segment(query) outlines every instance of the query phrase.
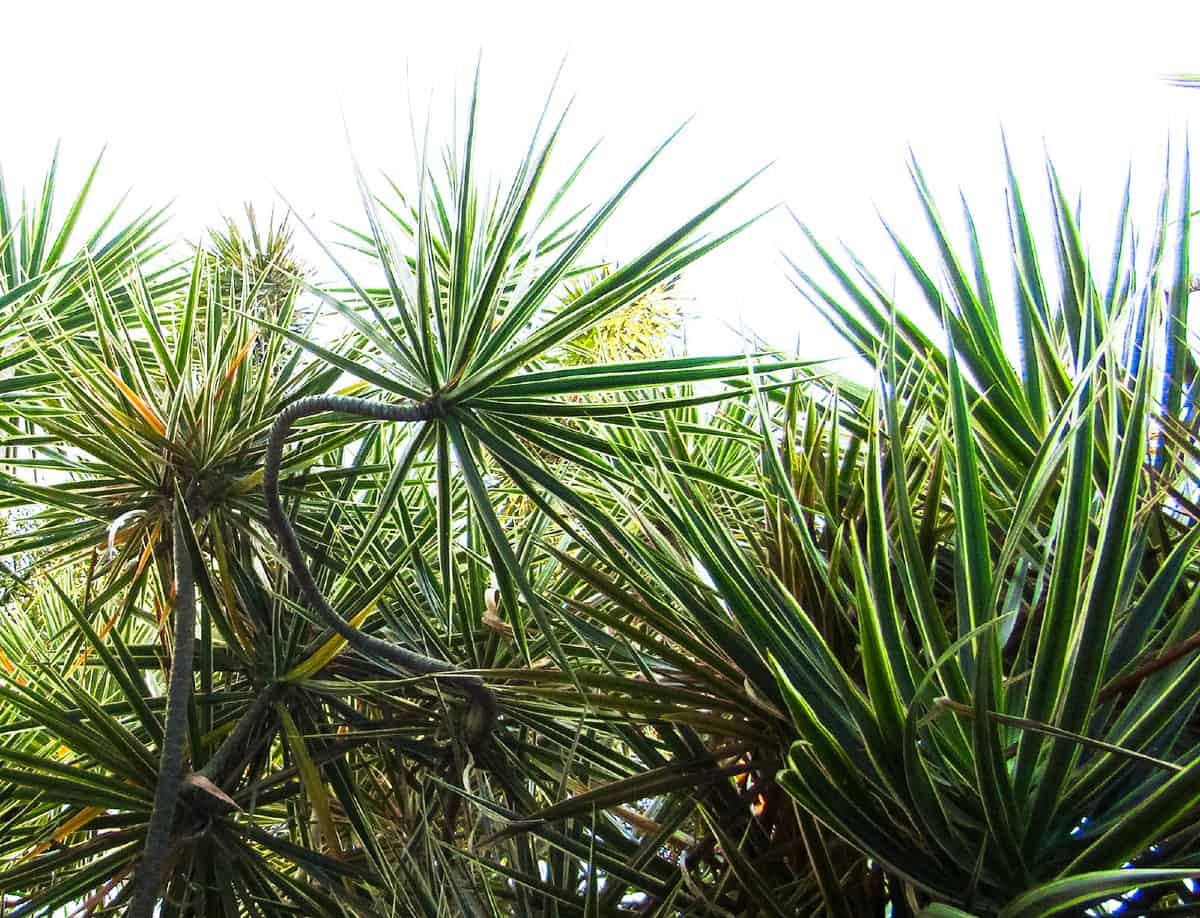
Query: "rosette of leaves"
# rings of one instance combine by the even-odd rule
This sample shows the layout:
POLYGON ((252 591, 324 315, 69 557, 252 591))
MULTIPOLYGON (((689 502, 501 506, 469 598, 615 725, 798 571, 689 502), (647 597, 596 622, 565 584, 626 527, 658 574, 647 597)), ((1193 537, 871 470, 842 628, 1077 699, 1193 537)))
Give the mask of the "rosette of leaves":
MULTIPOLYGON (((779 779, 814 821, 864 853, 884 872, 893 905, 935 914, 1030 916, 1114 907, 1137 914, 1159 907, 1192 910, 1192 894, 1181 882, 1200 870, 1192 815, 1200 784, 1194 752, 1197 702, 1196 539, 1195 353, 1187 334, 1190 287, 1190 173, 1185 156, 1182 181, 1165 180, 1156 221, 1135 246, 1127 184, 1110 262, 1089 258, 1074 207, 1050 165, 1051 253, 1037 245, 1013 169, 1008 176, 1013 309, 1019 332, 1015 357, 1002 345, 1000 305, 969 209, 965 211, 967 254, 955 246, 916 164, 913 179, 939 254, 925 264, 889 225, 888 232, 947 343, 927 337, 911 311, 859 261, 838 258, 807 233, 832 282, 797 267, 801 286, 852 344, 879 369, 879 383, 860 398, 866 422, 863 466, 850 477, 866 516, 835 529, 838 561, 828 600, 853 627, 861 649, 861 673, 839 661, 817 634, 807 608, 791 612, 793 647, 770 648, 798 735, 779 779)), ((836 915, 849 912, 829 874, 828 909, 836 915)), ((798 523, 808 511, 798 500, 790 512, 798 523)))
MULTIPOLYGON (((112 677, 104 696, 120 690, 127 719, 92 728, 124 736, 121 749, 140 744, 139 758, 156 766, 149 775, 108 774, 116 760, 89 755, 71 761, 71 780, 149 783, 170 801, 156 821, 146 813, 129 814, 128 831, 140 842, 157 824, 168 840, 146 843, 158 852, 154 874, 178 852, 176 812, 186 823, 196 808, 175 807, 180 793, 223 811, 225 795, 197 792, 190 782, 203 778, 213 787, 232 780, 248 737, 260 738, 267 721, 252 699, 272 696, 272 666, 285 660, 284 644, 272 649, 278 608, 245 602, 247 572, 277 567, 262 522, 261 468, 271 422, 284 403, 326 390, 340 374, 280 340, 269 341, 264 362, 247 359, 259 332, 240 311, 246 299, 227 306, 220 300, 212 257, 198 252, 182 296, 155 290, 136 270, 112 290, 93 272, 83 280, 82 300, 90 320, 86 330, 63 328, 50 305, 27 342, 40 372, 24 376, 13 410, 31 432, 8 441, 21 450, 0 482, 5 509, 23 511, 2 544, 21 585, 9 597, 15 608, 35 607, 52 594, 56 602, 75 610, 73 628, 56 634, 50 657, 42 657, 9 688, 34 692, 46 705, 35 711, 15 695, 7 700, 44 729, 63 732, 54 712, 79 705, 73 680, 90 663, 103 662, 112 677), (192 698, 194 659, 202 693, 225 692, 219 705, 196 707, 192 698), (234 739, 224 756, 201 740, 221 723, 234 739), (171 691, 164 698, 146 672, 170 674, 171 691), (203 599, 198 620, 189 598, 198 582, 203 599)), ((288 476, 356 438, 354 430, 316 431, 287 463, 288 476)), ((29 902, 74 894, 66 880, 43 887, 34 870, 29 902)), ((306 543, 318 539, 330 513, 297 521, 306 543)), ((47 796, 44 804, 75 828, 79 814, 61 810, 75 798, 47 796)), ((29 780, 55 763, 26 757, 29 780)), ((186 868, 168 881, 187 884, 196 871, 186 868)), ((124 902, 132 886, 113 881, 118 898, 124 902)), ((141 854, 130 847, 124 876, 141 854)), ((300 628, 290 640, 317 638, 300 628)))
MULTIPOLYGON (((29 337, 40 333, 41 322, 50 317, 62 328, 72 330, 87 326, 88 310, 80 281, 92 275, 108 283, 123 276, 135 264, 143 265, 149 287, 164 293, 179 282, 170 262, 156 263, 166 247, 158 236, 165 219, 162 210, 147 210, 130 219, 120 217, 120 202, 94 222, 85 218, 101 162, 99 156, 64 206, 57 149, 37 194, 15 197, 0 170, 0 396, 0 432, 6 435, 20 433, 7 410, 36 366, 36 351, 28 345, 29 337)), ((5 456, 13 455, 17 448, 7 443, 0 445, 5 456)), ((118 301, 117 308, 129 308, 127 301, 118 301)))
MULTIPOLYGON (((680 333, 685 319, 677 290, 678 276, 667 280, 580 334, 566 344, 562 361, 567 364, 585 364, 661 358, 667 356, 680 333)), ((613 270, 612 264, 606 266, 571 285, 564 300, 567 304, 585 293, 589 287, 604 280, 613 270)))
MULTIPOLYGON (((480 183, 475 162, 477 89, 470 97, 463 146, 445 152, 446 180, 436 178, 429 157, 422 156, 416 190, 393 209, 378 201, 358 176, 369 227, 359 238, 383 274, 383 287, 372 287, 344 269, 348 298, 312 289, 362 337, 353 357, 332 353, 318 341, 274 323, 271 328, 369 386, 386 402, 420 409, 412 444, 381 496, 377 519, 382 522, 412 463, 433 463, 439 516, 437 566, 447 586, 463 549, 451 524, 453 494, 461 487, 472 519, 477 520, 500 594, 499 615, 511 628, 518 661, 527 666, 544 653, 566 672, 571 667, 556 636, 552 612, 522 571, 488 488, 490 466, 504 470, 519 489, 542 501, 563 498, 570 489, 561 478, 535 484, 523 469, 547 453, 617 483, 622 481, 603 430, 638 415, 654 416, 681 406, 729 397, 733 388, 701 396, 670 391, 683 384, 743 379, 749 370, 746 356, 684 357, 563 367, 550 357, 566 343, 668 281, 741 228, 706 236, 700 230, 746 183, 741 184, 575 297, 566 294, 562 284, 577 271, 589 244, 664 149, 660 147, 615 194, 596 209, 559 219, 559 207, 587 160, 578 164, 561 185, 545 188, 545 179, 562 122, 547 123, 545 112, 511 183, 495 194, 480 183)), ((448 620, 462 623, 466 640, 479 621, 460 616, 452 590, 441 597, 448 620)), ((767 354, 749 360, 750 373, 784 372, 792 365, 767 354)))
MULTIPOLYGON (((252 205, 246 204, 242 223, 227 217, 221 227, 212 229, 204 246, 216 259, 216 284, 227 303, 247 302, 252 311, 275 322, 297 295, 302 279, 310 272, 296 253, 292 227, 286 217, 277 220, 273 211, 264 225, 252 205)), ((304 315, 294 315, 294 321, 303 321, 304 315)))

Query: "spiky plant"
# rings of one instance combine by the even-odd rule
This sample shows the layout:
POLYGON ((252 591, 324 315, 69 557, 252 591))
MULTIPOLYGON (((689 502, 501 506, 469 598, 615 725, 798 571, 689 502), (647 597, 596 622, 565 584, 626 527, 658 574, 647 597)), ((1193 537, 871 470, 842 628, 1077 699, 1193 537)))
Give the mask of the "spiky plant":
MULTIPOLYGON (((20 915, 73 904, 148 915, 158 901, 177 914, 546 913, 592 902, 653 901, 684 912, 708 897, 746 896, 751 881, 717 870, 710 851, 681 886, 674 858, 691 844, 702 811, 676 805, 675 794, 723 782, 722 805, 746 809, 731 780, 749 769, 726 738, 752 733, 757 708, 668 684, 646 697, 645 662, 618 633, 583 622, 573 611, 595 587, 559 557, 578 548, 581 525, 637 526, 618 493, 633 481, 625 467, 656 468, 654 451, 625 444, 617 436, 635 422, 667 434, 663 413, 745 395, 737 386, 697 397, 687 386, 792 369, 771 355, 663 359, 565 367, 549 358, 568 341, 663 284, 730 235, 697 235, 731 193, 574 298, 564 295, 589 243, 649 164, 592 214, 558 220, 557 207, 579 170, 557 189, 542 184, 561 121, 533 142, 503 197, 485 195, 476 181, 473 95, 463 148, 448 151, 445 180, 422 163, 411 213, 385 210, 364 187, 365 235, 384 283, 371 287, 347 272, 343 291, 296 283, 348 332, 331 343, 319 317, 298 329, 290 295, 278 316, 255 307, 269 269, 243 284, 201 249, 181 295, 161 294, 134 272, 118 282, 90 275, 70 291, 85 303, 86 332, 69 335, 50 301, 38 313, 44 333, 22 342, 37 358, 14 410, 35 429, 17 473, 0 480, 6 506, 26 513, 4 550, 20 564, 10 612, 51 607, 66 625, 55 639, 31 647, 0 637, 15 670, 4 696, 25 741, 7 750, 0 818, 13 829, 0 879, 20 915), (554 817, 546 809, 572 790, 597 803, 620 797, 619 811, 554 817), (538 507, 518 530, 498 512, 517 490, 538 507), (645 816, 628 793, 652 790, 668 809, 645 816), (267 342, 263 361, 247 359, 257 339, 267 342), (76 698, 86 678, 95 704, 76 698), (87 799, 101 784, 118 792, 87 799), (33 469, 55 480, 30 482, 33 469)), ((714 472, 708 479, 749 499, 755 487, 714 472)), ((704 441, 708 427, 697 417, 688 434, 704 441)))
MULTIPOLYGON (((679 279, 675 277, 665 281, 568 342, 562 360, 568 364, 586 364, 662 358, 668 354, 680 334, 684 318, 680 298, 675 289, 679 279)), ((603 281, 612 272, 612 266, 606 266, 572 284, 563 300, 568 303, 584 294, 590 286, 603 281)))
POLYGON ((1012 169, 1008 186, 1018 358, 1004 349, 997 300, 968 212, 969 259, 959 257, 919 170, 913 172, 940 257, 923 265, 893 231, 902 260, 948 341, 940 345, 855 258, 845 263, 814 241, 817 269, 797 268, 799 284, 878 372, 876 385, 855 385, 821 367, 759 353, 704 357, 621 350, 630 316, 670 325, 673 278, 731 234, 700 234, 729 194, 640 254, 598 273, 587 246, 658 154, 596 210, 558 215, 582 164, 555 187, 546 178, 561 125, 544 115, 508 186, 482 186, 475 157, 476 86, 460 142, 422 160, 409 194, 373 195, 359 174, 366 227, 353 238, 370 267, 317 287, 287 255, 286 235, 226 230, 182 272, 157 273, 140 256, 111 270, 68 257, 17 296, 21 318, 6 336, 10 466, 0 478, 0 507, 7 511, 0 591, 0 896, 12 914, 335 915, 968 915, 1098 914, 1119 896, 1133 913, 1194 907, 1180 879, 1200 874, 1191 815, 1200 791, 1194 744, 1197 695, 1196 360, 1188 335, 1190 196, 1167 185, 1150 244, 1135 250, 1127 195, 1111 263, 1088 259, 1073 209, 1051 168, 1055 277, 1035 242, 1012 169))
POLYGON ((215 256, 218 265, 215 283, 226 303, 245 303, 246 309, 277 321, 285 310, 292 311, 291 304, 309 270, 297 254, 293 238, 293 229, 286 217, 277 220, 273 211, 264 226, 252 204, 246 204, 244 223, 227 217, 221 227, 210 230, 205 248, 215 256))
MULTIPOLYGON (((1157 223, 1135 248, 1126 190, 1111 263, 1088 259, 1074 209, 1050 166, 1054 249, 1050 260, 1036 246, 1015 174, 1009 169, 1011 257, 1020 352, 1014 360, 1001 344, 1000 314, 969 210, 965 212, 970 255, 960 259, 915 163, 912 175, 941 257, 935 265, 922 264, 889 226, 904 264, 948 341, 943 347, 923 334, 910 311, 857 260, 840 261, 805 231, 834 285, 797 267, 802 290, 880 372, 880 384, 863 399, 864 463, 850 478, 866 514, 833 530, 838 555, 816 554, 842 584, 831 595, 861 643, 861 678, 804 628, 795 629, 802 655, 773 653, 799 738, 779 779, 817 821, 870 856, 889 876, 894 899, 933 914, 1045 915, 1125 896, 1138 914, 1155 903, 1181 905, 1181 880, 1200 871, 1191 814, 1200 786, 1194 748, 1197 673, 1194 653, 1196 568, 1194 353, 1187 335, 1191 206, 1186 157, 1180 184, 1165 183, 1157 223), (1042 271, 1048 260, 1057 264, 1053 280, 1042 271)), ((807 511, 798 501, 791 512, 798 523, 807 511)), ((847 914, 832 895, 830 911, 847 914)))
MULTIPOLYGON (((164 221, 163 211, 146 211, 127 221, 120 217, 120 202, 95 222, 81 239, 90 218, 85 216, 102 159, 98 157, 63 211, 57 148, 37 195, 28 196, 22 191, 18 205, 0 170, 0 376, 0 391, 7 396, 18 393, 28 375, 36 371, 35 351, 28 342, 43 332, 40 326, 47 318, 70 330, 82 327, 89 318, 80 281, 90 274, 110 282, 120 278, 135 265, 141 265, 149 287, 165 291, 176 281, 169 262, 159 263, 165 247, 158 235, 164 221), (13 368, 21 368, 11 380, 13 368)), ((4 457, 16 454, 21 430, 14 426, 5 399, 0 405, 0 430, 5 434, 4 457)))

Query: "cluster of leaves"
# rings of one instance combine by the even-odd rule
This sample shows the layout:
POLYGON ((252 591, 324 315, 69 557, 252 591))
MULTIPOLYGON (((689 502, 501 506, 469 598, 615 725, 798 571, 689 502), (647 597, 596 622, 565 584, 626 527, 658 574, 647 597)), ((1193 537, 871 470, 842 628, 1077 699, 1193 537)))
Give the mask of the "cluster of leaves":
MULTIPOLYGON (((676 292, 677 278, 671 278, 612 315, 591 327, 566 344, 562 357, 563 363, 581 365, 663 357, 670 353, 681 331, 684 317, 680 299, 676 292)), ((589 287, 604 280, 612 270, 611 266, 606 266, 567 289, 564 298, 566 302, 583 295, 589 287)))
POLYGON ((1089 260, 1073 208, 1052 166, 1048 170, 1056 271, 1045 274, 1014 170, 1007 169, 1013 301, 1019 332, 1019 360, 1011 360, 1002 346, 997 307, 969 209, 965 211, 970 254, 959 256, 916 163, 911 173, 939 254, 937 265, 922 265, 896 231, 887 229, 947 343, 936 345, 852 254, 843 263, 803 228, 834 286, 797 267, 797 285, 879 372, 879 385, 857 403, 863 459, 856 487, 866 511, 859 528, 842 532, 851 576, 836 587, 857 623, 862 677, 835 663, 832 650, 806 640, 804 661, 776 657, 799 738, 780 779, 807 811, 906 883, 911 903, 933 897, 939 914, 1045 915, 1090 907, 1141 915, 1159 905, 1195 909, 1190 880, 1200 869, 1193 807, 1200 796, 1195 714, 1200 699, 1196 477, 1196 356, 1189 340, 1190 171, 1185 153, 1181 182, 1164 181, 1157 223, 1139 251, 1126 187, 1110 263, 1089 260))
MULTIPOLYGON (((541 121, 507 188, 485 190, 475 176, 475 90, 461 139, 435 161, 423 153, 413 195, 376 196, 358 175, 366 224, 353 238, 375 276, 341 269, 339 287, 310 285, 283 228, 225 228, 183 266, 164 258, 147 217, 114 232, 111 217, 79 252, 29 260, 37 229, 6 230, 23 266, 1 290, 5 455, 0 504, 6 512, 0 640, 0 906, 15 915, 122 913, 139 881, 161 897, 161 915, 964 915, 1035 915, 1121 906, 1127 915, 1192 904, 1183 879, 1197 875, 1195 711, 1199 696, 1196 361, 1186 335, 1190 198, 1167 183, 1149 252, 1135 250, 1127 193, 1111 265, 1089 262, 1072 208, 1051 170, 1056 276, 1046 280, 1015 176, 1009 174, 1019 360, 1003 350, 996 301, 968 212, 969 266, 958 257, 919 170, 913 174, 941 256, 935 270, 892 235, 947 344, 936 345, 857 259, 839 260, 808 234, 834 285, 797 266, 797 283, 880 374, 867 388, 781 355, 673 356, 663 344, 677 321, 672 285, 682 270, 736 232, 701 232, 741 186, 643 252, 597 273, 586 247, 659 153, 597 209, 559 213, 584 162, 553 186, 547 177, 561 122, 541 121), (422 407, 406 425, 322 412, 296 423, 277 470, 285 508, 320 593, 353 628, 484 680, 500 715, 483 742, 471 739, 470 705, 450 679, 414 674, 328 628, 280 553, 262 482, 277 417, 300 398, 335 395, 422 407), (157 872, 149 873, 147 843, 172 756, 185 762, 157 872)), ((13 226, 52 226, 47 195, 13 226)))

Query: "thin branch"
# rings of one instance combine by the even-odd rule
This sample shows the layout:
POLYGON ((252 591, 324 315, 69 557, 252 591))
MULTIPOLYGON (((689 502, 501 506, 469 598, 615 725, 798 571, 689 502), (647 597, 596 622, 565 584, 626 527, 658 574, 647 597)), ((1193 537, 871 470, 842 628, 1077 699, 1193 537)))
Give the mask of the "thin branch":
POLYGON ((272 428, 264 465, 263 484, 269 518, 279 543, 306 600, 327 625, 365 656, 386 659, 413 674, 436 676, 460 690, 471 699, 472 705, 467 720, 466 739, 473 749, 485 741, 494 726, 498 711, 494 695, 478 676, 453 672, 455 667, 446 661, 424 655, 360 631, 338 614, 323 596, 308 567, 295 532, 283 509, 279 495, 278 480, 283 448, 292 425, 298 419, 326 412, 350 414, 378 421, 419 422, 437 419, 445 415, 445 406, 437 396, 421 404, 397 405, 346 396, 318 395, 300 399, 288 405, 278 416, 272 428))

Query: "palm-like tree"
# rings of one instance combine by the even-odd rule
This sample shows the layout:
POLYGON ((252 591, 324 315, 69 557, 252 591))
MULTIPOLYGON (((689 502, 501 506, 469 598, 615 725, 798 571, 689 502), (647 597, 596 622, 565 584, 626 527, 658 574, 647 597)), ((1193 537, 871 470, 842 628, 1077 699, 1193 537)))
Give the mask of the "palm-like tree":
POLYGON ((657 320, 676 276, 731 235, 701 232, 742 185, 642 252, 597 272, 587 247, 659 153, 597 209, 560 213, 583 162, 556 186, 546 178, 562 123, 543 116, 508 186, 483 187, 475 160, 476 86, 460 143, 421 161, 411 194, 361 192, 366 225, 350 239, 369 267, 343 271, 337 286, 314 286, 292 253, 287 230, 222 229, 182 267, 160 259, 153 218, 73 256, 35 207, 0 242, 0 259, 22 253, 0 296, 16 317, 0 327, 6 427, 0 679, 0 893, 12 914, 333 915, 1038 915, 1064 909, 1191 907, 1182 878, 1195 876, 1197 572, 1195 367, 1187 330, 1190 193, 1167 182, 1150 246, 1135 247, 1127 195, 1111 263, 1092 260, 1052 168, 1053 260, 1038 249, 1012 169, 1008 188, 1019 354, 1004 349, 994 292, 968 211, 966 258, 958 254, 919 169, 913 174, 940 256, 924 265, 894 231, 900 257, 947 339, 938 344, 862 263, 821 246, 796 266, 798 285, 878 371, 874 386, 768 353, 683 357, 626 340, 631 315, 657 320))
MULTIPOLYGON (((742 394, 737 388, 696 396, 691 384, 746 379, 742 355, 567 366, 553 355, 587 328, 659 287, 726 238, 696 235, 732 194, 573 297, 561 294, 602 225, 651 163, 591 215, 557 219, 558 204, 578 171, 548 192, 542 182, 561 123, 548 126, 501 197, 485 196, 474 177, 474 96, 463 149, 447 153, 448 181, 422 165, 411 209, 390 208, 363 188, 367 247, 385 282, 372 288, 347 272, 343 291, 295 287, 321 306, 304 328, 292 321, 297 299, 290 292, 280 308, 257 309, 270 269, 235 275, 218 254, 196 252, 184 288, 160 290, 135 271, 117 281, 92 273, 70 288, 89 320, 82 332, 66 327, 52 297, 38 307, 42 333, 22 342, 31 353, 14 410, 35 432, 2 488, 26 522, 7 537, 6 553, 23 563, 11 599, 28 609, 54 608, 68 642, 10 642, 14 672, 6 698, 27 740, 5 753, 12 789, 40 787, 36 802, 18 791, 5 817, 20 821, 4 888, 19 896, 18 913, 41 913, 71 902, 147 914, 160 895, 166 907, 187 913, 489 912, 501 896, 528 910, 537 901, 567 906, 599 896, 598 870, 617 876, 606 896, 692 901, 652 834, 678 857, 694 807, 670 817, 597 814, 589 800, 692 787, 744 772, 722 741, 703 737, 747 734, 748 725, 720 726, 723 714, 688 714, 688 704, 733 711, 741 722, 759 715, 738 703, 668 684, 650 688, 626 638, 571 611, 605 603, 578 565, 559 567, 558 557, 577 552, 581 526, 621 532, 626 508, 614 496, 660 460, 651 446, 636 447, 609 433, 646 423, 664 432, 662 413, 742 394), (570 816, 564 827, 546 806, 564 793, 612 784, 600 797, 581 797, 587 819, 570 816), (520 521, 504 513, 515 492, 537 509, 520 521), (80 679, 93 700, 81 718, 60 713, 78 705, 80 679), (99 784, 123 789, 100 798, 87 796, 99 784), (326 315, 347 333, 329 341, 326 315)), ((792 365, 768 356, 751 359, 751 372, 787 371, 792 365)), ((745 497, 755 489, 717 473, 708 476, 745 497)), ((688 435, 706 439, 698 416, 688 435)))

